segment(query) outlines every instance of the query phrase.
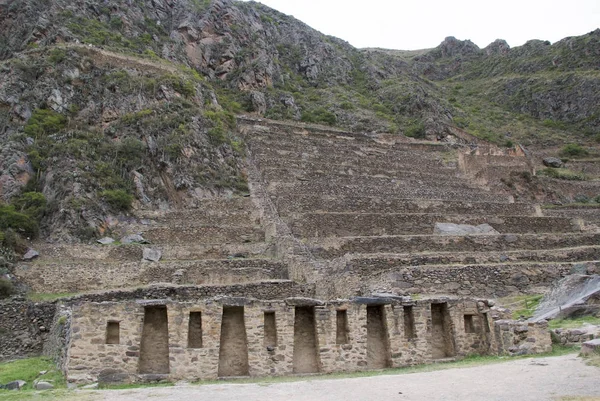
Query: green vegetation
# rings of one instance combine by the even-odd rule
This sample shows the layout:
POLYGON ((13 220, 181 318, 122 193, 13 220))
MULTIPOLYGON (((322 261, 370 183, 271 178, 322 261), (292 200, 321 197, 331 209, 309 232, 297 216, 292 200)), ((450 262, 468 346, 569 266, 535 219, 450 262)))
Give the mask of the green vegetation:
POLYGON ((425 138, 425 134, 426 134, 424 125, 422 121, 417 121, 419 122, 415 122, 408 126, 405 132, 405 136, 412 137, 412 138, 421 139, 425 138))
POLYGON ((507 297, 500 300, 499 303, 502 307, 508 308, 513 311, 512 318, 516 320, 523 318, 529 318, 533 316, 539 304, 543 298, 543 295, 539 295, 522 295, 507 297))
POLYGON ((561 149, 560 154, 563 157, 577 158, 587 156, 589 153, 586 149, 581 146, 577 144, 567 144, 561 149))
POLYGON ((24 131, 26 135, 37 139, 44 136, 55 134, 64 128, 67 122, 66 117, 52 110, 46 109, 36 109, 27 123, 24 128, 24 131))
POLYGON ((105 46, 127 52, 132 52, 143 53, 147 51, 152 51, 146 55, 156 55, 160 50, 160 43, 153 40, 153 35, 164 39, 168 36, 163 27, 157 25, 155 21, 147 18, 143 20, 137 21, 136 25, 143 33, 136 35, 127 36, 129 31, 124 29, 124 25, 121 19, 117 17, 111 17, 109 22, 103 22, 99 20, 73 16, 65 14, 64 16, 69 20, 65 24, 70 31, 85 43, 97 46, 105 46))
POLYGON ((10 297, 15 291, 14 287, 11 280, 0 277, 0 299, 10 297))
POLYGON ((13 205, 0 205, 0 230, 5 231, 4 240, 5 242, 7 239, 7 230, 11 230, 23 236, 33 238, 37 237, 39 229, 36 221, 30 216, 26 214, 17 212, 13 205))
POLYGON ((600 325, 600 317, 590 316, 581 316, 583 317, 568 318, 554 319, 549 321, 549 328, 552 329, 562 328, 567 329, 577 328, 581 327, 585 323, 596 325, 600 325))
POLYGON ((336 116, 331 112, 323 108, 319 108, 312 110, 305 110, 302 114, 301 121, 309 123, 324 123, 330 125, 335 125, 337 120, 336 116))
POLYGON ((575 172, 565 168, 558 168, 560 169, 552 168, 546 168, 538 171, 538 175, 559 179, 565 180, 584 181, 589 179, 584 173, 575 172))
POLYGON ((25 380, 27 383, 20 393, 26 392, 33 389, 33 380, 43 377, 44 381, 51 381, 56 389, 66 388, 66 382, 61 372, 59 372, 53 363, 49 358, 41 357, 36 357, 4 363, 0 363, 0 383, 5 383, 16 380, 25 380), (39 371, 47 371, 46 375, 40 376, 39 371))
POLYGON ((101 192, 101 197, 110 205, 113 210, 126 212, 130 210, 132 205, 133 200, 133 196, 121 189, 114 190, 106 190, 101 192))

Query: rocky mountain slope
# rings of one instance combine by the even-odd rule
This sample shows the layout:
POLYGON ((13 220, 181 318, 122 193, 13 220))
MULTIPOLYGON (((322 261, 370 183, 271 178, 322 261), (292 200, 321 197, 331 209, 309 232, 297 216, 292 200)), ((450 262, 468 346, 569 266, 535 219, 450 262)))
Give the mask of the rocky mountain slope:
POLYGON ((415 137, 444 140, 456 128, 505 146, 518 142, 535 147, 557 147, 569 143, 581 143, 592 155, 600 135, 600 30, 552 44, 535 40, 512 50, 501 40, 483 48, 449 37, 435 49, 413 52, 354 48, 342 40, 321 34, 301 22, 258 3, 223 0, 86 1, 0 0, 0 155, 0 195, 5 213, 0 228, 13 245, 19 243, 10 232, 20 232, 20 237, 33 237, 40 231, 48 238, 67 241, 88 240, 111 230, 112 221, 131 208, 162 208, 195 206, 206 195, 247 192, 244 168, 244 145, 235 133, 235 113, 254 113, 270 118, 323 123, 363 132, 386 132, 415 137), (24 221, 32 227, 23 232, 24 221))

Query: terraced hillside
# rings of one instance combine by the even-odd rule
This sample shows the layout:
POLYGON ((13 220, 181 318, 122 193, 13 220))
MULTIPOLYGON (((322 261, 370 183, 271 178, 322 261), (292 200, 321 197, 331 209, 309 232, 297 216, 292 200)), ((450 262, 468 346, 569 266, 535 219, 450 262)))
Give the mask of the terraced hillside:
MULTIPOLYGON (((318 294, 336 297, 344 297, 377 293, 411 294, 415 293, 496 297, 514 293, 538 293, 577 266, 597 266, 600 259, 600 234, 591 225, 593 217, 586 223, 572 219, 578 215, 575 208, 565 216, 526 201, 516 202, 506 186, 480 185, 462 172, 457 162, 460 153, 471 152, 464 147, 421 141, 394 140, 386 136, 355 134, 324 128, 318 129, 264 120, 243 119, 242 131, 248 144, 251 161, 257 166, 270 201, 275 205, 278 215, 311 256, 315 271, 306 271, 305 278, 317 284, 318 294), (476 225, 487 223, 497 230, 497 234, 443 235, 433 233, 436 222, 476 225)), ((495 169, 494 160, 514 160, 514 166, 521 166, 525 156, 500 156, 488 159, 490 169, 495 169)))

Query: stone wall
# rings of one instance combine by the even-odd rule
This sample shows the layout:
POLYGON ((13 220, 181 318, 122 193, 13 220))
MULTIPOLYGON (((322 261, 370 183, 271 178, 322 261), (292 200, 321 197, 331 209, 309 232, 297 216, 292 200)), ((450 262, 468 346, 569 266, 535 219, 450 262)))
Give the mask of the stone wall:
POLYGON ((156 283, 191 284, 200 285, 222 285, 257 282, 275 279, 287 279, 288 275, 287 266, 281 262, 265 259, 244 259, 196 261, 171 261, 151 262, 147 261, 131 262, 113 262, 91 261, 87 263, 75 262, 45 262, 43 258, 31 264, 21 263, 14 270, 15 276, 26 283, 33 292, 53 293, 76 292, 107 289, 129 288, 156 283))
MULTIPOLYGON (((436 334, 432 327, 432 304, 442 306, 447 312, 445 339, 450 345, 447 357, 457 357, 473 354, 492 354, 504 350, 495 339, 488 307, 483 301, 441 299, 417 301, 395 297, 356 298, 350 301, 325 302, 306 298, 290 298, 270 301, 247 298, 219 297, 185 302, 165 300, 110 302, 86 302, 73 305, 67 376, 70 382, 82 383, 97 380, 131 381, 150 380, 162 377, 172 380, 208 380, 236 370, 222 368, 232 360, 247 361, 248 376, 277 376, 298 373, 321 373, 358 371, 381 367, 374 364, 378 357, 388 368, 431 362, 435 355, 432 348, 436 334), (148 335, 143 322, 146 308, 156 308, 158 304, 166 308, 168 324, 168 368, 152 375, 140 374, 140 365, 142 337, 148 335), (225 354, 221 348, 224 335, 228 345, 238 341, 227 331, 234 323, 222 324, 224 313, 243 309, 243 324, 245 339, 240 339, 242 346, 230 346, 225 354), (119 327, 118 343, 107 343, 108 322, 119 327), (368 310, 377 310, 379 322, 378 332, 373 332, 373 316, 369 317, 368 310), (194 324, 190 324, 191 313, 195 315, 194 324), (345 327, 338 327, 339 322, 345 322, 345 327), (201 324, 196 320, 200 313, 201 324), (269 322, 265 328, 266 314, 269 322), (341 312, 345 319, 338 318, 341 312)), ((528 338, 537 338, 533 352, 544 350, 537 327, 532 327, 528 338)))
POLYGON ((522 355, 549 352, 552 350, 552 343, 548 328, 547 322, 531 323, 521 321, 507 320, 499 320, 494 323, 494 328, 497 346, 497 354, 522 355))
POLYGON ((18 298, 14 298, 11 300, 0 302, 0 361, 24 357, 41 355, 43 345, 49 335, 55 313, 56 307, 55 303, 37 303, 18 298))
POLYGON ((565 276, 578 263, 574 262, 534 263, 511 263, 451 265, 420 265, 403 266, 390 258, 385 264, 379 259, 364 258, 351 260, 327 271, 316 282, 321 287, 330 289, 330 297, 347 296, 347 294, 367 294, 381 292, 399 294, 426 294, 471 296, 482 297, 502 297, 513 293, 533 294, 545 291, 556 281, 565 276))

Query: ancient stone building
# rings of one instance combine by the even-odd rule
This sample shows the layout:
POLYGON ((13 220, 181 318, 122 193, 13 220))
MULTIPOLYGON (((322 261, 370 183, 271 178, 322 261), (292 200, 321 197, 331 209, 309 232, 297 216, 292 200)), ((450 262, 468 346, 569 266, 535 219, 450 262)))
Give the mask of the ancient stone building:
MULTIPOLYGON (((505 171, 535 172, 525 152, 504 153, 491 149, 472 150, 469 146, 417 141, 395 136, 354 134, 327 128, 244 118, 238 122, 248 149, 249 197, 202 198, 195 207, 166 211, 141 210, 121 229, 144 236, 149 245, 42 245, 39 259, 18 265, 15 274, 35 291, 85 293, 44 306, 44 329, 34 325, 21 330, 61 361, 69 381, 80 383, 98 380, 213 379, 219 377, 282 375, 389 368, 460 357, 471 354, 537 353, 549 350, 550 338, 545 323, 533 324, 505 320, 489 300, 511 294, 541 293, 572 269, 598 270, 600 233, 589 228, 597 221, 591 215, 578 220, 568 213, 547 215, 538 205, 517 199, 496 182, 505 171), (435 229, 439 223, 485 227, 485 232, 445 232, 435 229), (144 260, 144 247, 163 253, 159 261, 144 260)), ((3 356, 20 347, 17 341, 3 352, 3 356)))

